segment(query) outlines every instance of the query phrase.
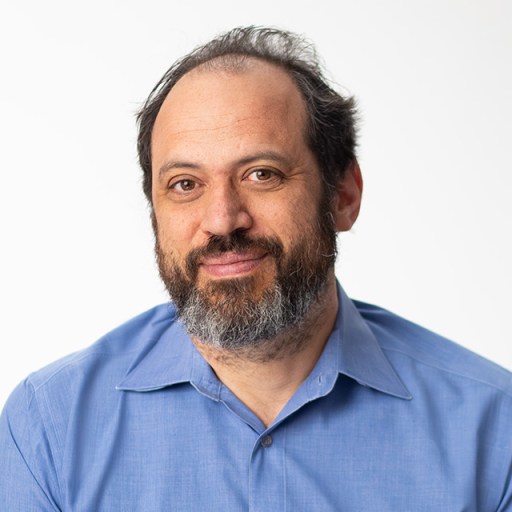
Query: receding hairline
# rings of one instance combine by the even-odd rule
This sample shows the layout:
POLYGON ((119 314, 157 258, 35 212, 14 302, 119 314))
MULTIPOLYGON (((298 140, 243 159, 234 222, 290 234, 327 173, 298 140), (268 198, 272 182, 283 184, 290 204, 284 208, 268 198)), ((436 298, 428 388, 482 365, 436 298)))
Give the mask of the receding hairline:
POLYGON ((253 61, 268 62, 267 60, 257 57, 240 53, 227 53, 229 54, 222 55, 206 61, 198 65, 188 72, 193 72, 194 70, 201 71, 201 70, 208 71, 222 71, 235 73, 244 71, 248 69, 253 61))
MULTIPOLYGON (((292 73, 284 66, 276 62, 262 58, 249 55, 237 54, 226 54, 207 61, 193 68, 180 77, 168 92, 162 104, 162 107, 173 93, 173 89, 180 89, 187 86, 188 80, 210 74, 218 76, 220 75, 233 76, 242 75, 246 73, 253 73, 264 72, 276 73, 281 76, 276 80, 285 87, 291 87, 296 95, 301 104, 303 120, 307 127, 308 121, 308 107, 306 99, 292 73)), ((279 86, 275 92, 281 88, 279 86)), ((271 81, 276 78, 270 78, 271 81)))
POLYGON ((175 85, 184 78, 195 73, 216 73, 239 74, 251 71, 261 66, 271 68, 280 71, 290 79, 300 92, 292 73, 286 66, 272 60, 262 57, 237 53, 231 53, 219 56, 201 63, 189 70, 178 79, 175 85))
POLYGON ((259 70, 273 70, 282 75, 283 81, 287 81, 297 94, 301 101, 303 113, 305 117, 304 121, 307 126, 308 109, 308 105, 304 94, 294 76, 293 72, 285 66, 277 62, 262 57, 237 53, 229 53, 231 54, 222 55, 206 61, 191 69, 181 76, 167 93, 164 103, 172 92, 183 81, 194 77, 194 75, 213 74, 240 75, 246 73, 256 72, 259 70))

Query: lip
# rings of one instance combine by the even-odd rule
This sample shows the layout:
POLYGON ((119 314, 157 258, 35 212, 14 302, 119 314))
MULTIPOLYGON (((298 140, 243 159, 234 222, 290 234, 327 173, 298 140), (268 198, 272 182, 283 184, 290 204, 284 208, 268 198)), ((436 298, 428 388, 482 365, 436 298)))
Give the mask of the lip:
POLYGON ((254 251, 241 253, 233 252, 224 253, 218 256, 208 257, 202 258, 200 262, 200 267, 210 275, 214 277, 229 277, 238 276, 249 273, 259 266, 267 256, 267 253, 255 252, 254 251))

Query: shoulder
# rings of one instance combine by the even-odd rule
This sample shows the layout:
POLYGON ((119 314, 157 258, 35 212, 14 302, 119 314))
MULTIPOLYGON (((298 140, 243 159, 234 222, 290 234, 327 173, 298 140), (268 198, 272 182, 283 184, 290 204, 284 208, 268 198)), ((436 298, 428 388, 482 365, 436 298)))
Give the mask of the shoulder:
POLYGON ((174 310, 168 304, 152 308, 113 330, 86 349, 67 356, 29 375, 11 394, 4 408, 0 423, 0 453, 12 446, 18 446, 17 450, 23 452, 25 459, 37 460, 36 453, 43 447, 47 448, 46 461, 50 457, 56 461, 63 460, 63 452, 67 437, 67 432, 73 422, 81 422, 86 415, 97 419, 107 411, 115 409, 119 405, 120 395, 116 390, 116 386, 137 362, 155 346, 162 335, 175 320, 174 310))
POLYGON ((113 382, 122 379, 132 364, 150 350, 164 332, 175 320, 174 308, 169 304, 164 304, 152 308, 112 330, 90 346, 84 349, 64 357, 30 374, 13 395, 20 393, 22 388, 27 395, 26 399, 29 403, 35 394, 47 396, 47 400, 62 400, 67 395, 71 395, 79 388, 83 388, 91 379, 96 383, 113 382))
POLYGON ((353 301, 357 309, 376 337, 382 349, 400 373, 400 366, 412 366, 417 375, 427 374, 432 378, 433 374, 442 375, 446 379, 471 381, 474 385, 493 388, 512 398, 512 373, 496 364, 450 340, 399 316, 385 309, 359 301, 353 301))
POLYGON ((29 500, 31 505, 37 502, 43 510, 61 510, 57 504, 61 501, 60 491, 62 484, 59 476, 63 473, 67 450, 92 425, 92 431, 106 429, 109 422, 109 413, 119 407, 120 397, 115 388, 116 384, 125 377, 131 366, 154 346, 163 333, 174 321, 174 312, 168 304, 154 308, 136 317, 110 332, 88 348, 65 357, 29 375, 11 394, 0 417, 0 456, 10 480, 0 485, 0 506, 7 499, 16 499, 20 510, 26 510, 25 500, 29 500), (70 438, 69 432, 76 432, 70 438), (106 426, 100 426, 102 421, 106 426))

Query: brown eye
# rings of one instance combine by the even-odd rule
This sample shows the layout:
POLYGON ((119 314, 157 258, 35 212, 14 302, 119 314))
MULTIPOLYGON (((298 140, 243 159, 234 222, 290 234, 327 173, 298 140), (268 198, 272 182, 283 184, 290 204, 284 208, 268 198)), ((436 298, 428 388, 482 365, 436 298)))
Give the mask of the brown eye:
POLYGON ((253 172, 253 174, 254 178, 259 181, 265 181, 271 178, 273 174, 270 170, 266 169, 259 169, 253 172))
POLYGON ((275 171, 271 169, 263 168, 259 168, 252 171, 247 177, 248 180, 255 182, 266 182, 275 180, 279 178, 279 174, 275 171))
POLYGON ((182 179, 172 184, 170 188, 171 188, 179 192, 187 192, 192 191, 196 187, 196 183, 194 181, 187 179, 182 179))

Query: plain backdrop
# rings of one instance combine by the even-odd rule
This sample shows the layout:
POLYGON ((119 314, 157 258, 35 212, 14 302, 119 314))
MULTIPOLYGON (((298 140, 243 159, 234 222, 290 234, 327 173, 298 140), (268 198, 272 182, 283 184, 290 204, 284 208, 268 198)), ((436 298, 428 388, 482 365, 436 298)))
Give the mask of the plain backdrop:
POLYGON ((364 205, 353 232, 341 236, 337 273, 350 296, 386 307, 512 369, 512 340, 508 326, 511 309, 512 213, 512 2, 505 0, 374 0, 315 2, 261 0, 256 3, 228 1, 205 2, 93 0, 87 2, 3 0, 0 15, 0 110, 1 334, 0 357, 0 404, 26 374, 64 355, 83 348, 120 323, 166 299, 154 262, 148 209, 141 191, 139 169, 136 162, 134 113, 159 78, 176 58, 218 33, 238 25, 272 25, 302 33, 315 42, 333 81, 358 99, 361 120, 359 158, 365 179, 364 205))

